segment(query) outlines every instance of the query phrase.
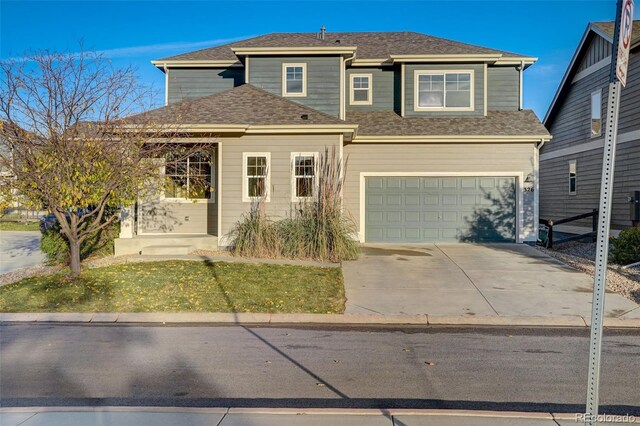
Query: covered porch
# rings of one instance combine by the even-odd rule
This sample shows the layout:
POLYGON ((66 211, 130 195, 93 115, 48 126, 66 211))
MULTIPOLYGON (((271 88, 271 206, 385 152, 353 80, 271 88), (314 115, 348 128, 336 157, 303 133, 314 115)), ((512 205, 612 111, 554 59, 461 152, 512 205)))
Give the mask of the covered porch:
POLYGON ((122 207, 120 217, 120 235, 114 242, 115 255, 141 254, 146 255, 184 255, 199 249, 214 250, 218 249, 218 236, 220 212, 220 144, 209 138, 196 138, 187 142, 211 142, 210 148, 185 156, 163 158, 154 160, 158 162, 158 181, 152 189, 139 197, 134 206, 122 207))

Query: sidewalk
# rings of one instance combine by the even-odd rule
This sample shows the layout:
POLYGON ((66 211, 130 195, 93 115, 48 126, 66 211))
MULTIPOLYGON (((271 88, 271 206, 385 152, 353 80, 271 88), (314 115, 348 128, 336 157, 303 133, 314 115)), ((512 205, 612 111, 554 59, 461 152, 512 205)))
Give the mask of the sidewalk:
MULTIPOLYGON (((564 426, 584 424, 576 420, 576 414, 532 413, 438 410, 351 410, 329 409, 300 410, 288 409, 251 409, 233 408, 185 409, 154 407, 87 407, 55 408, 0 408, 0 425, 5 426, 173 426, 290 426, 296 425, 313 426, 329 425, 334 426, 530 426, 564 426)), ((606 422, 606 426, 629 424, 630 420, 640 421, 631 417, 619 422, 606 422)))

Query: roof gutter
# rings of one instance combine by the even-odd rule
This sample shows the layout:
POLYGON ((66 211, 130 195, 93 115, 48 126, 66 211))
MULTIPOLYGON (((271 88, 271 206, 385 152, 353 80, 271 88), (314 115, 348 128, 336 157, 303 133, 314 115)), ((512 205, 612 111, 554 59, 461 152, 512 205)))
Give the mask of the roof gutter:
POLYGON ((355 46, 323 46, 321 47, 231 47, 230 49, 237 55, 271 55, 278 54, 287 55, 292 54, 296 55, 307 54, 347 54, 351 55, 355 54, 357 47, 355 46))
POLYGON ((150 62, 159 69, 163 70, 168 67, 174 68, 187 67, 192 67, 196 68, 205 67, 237 67, 242 68, 243 64, 237 60, 169 60, 165 61, 161 60, 154 60, 150 62))
POLYGON ((439 142, 448 143, 507 143, 511 142, 522 143, 536 143, 545 142, 551 139, 551 135, 457 135, 423 135, 401 136, 373 136, 365 135, 354 138, 354 143, 424 143, 428 142, 433 143, 439 142))

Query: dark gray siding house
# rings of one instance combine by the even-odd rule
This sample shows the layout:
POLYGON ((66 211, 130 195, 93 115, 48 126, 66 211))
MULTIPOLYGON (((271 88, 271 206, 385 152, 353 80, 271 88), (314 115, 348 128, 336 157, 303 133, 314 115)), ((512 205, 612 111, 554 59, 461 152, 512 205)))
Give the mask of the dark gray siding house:
MULTIPOLYGON (((604 141, 604 129, 612 47, 613 22, 597 22, 589 24, 545 118, 544 123, 554 138, 542 147, 540 157, 540 217, 555 220, 589 212, 599 207, 604 141)), ((611 226, 615 231, 632 225, 629 197, 631 191, 640 191, 640 21, 634 21, 627 85, 621 93, 611 226)), ((581 232, 592 226, 589 219, 562 228, 569 232, 581 232)))
POLYGON ((537 58, 410 32, 319 33, 275 33, 153 61, 166 76, 166 106, 146 113, 144 118, 168 125, 181 116, 182 142, 210 142, 211 150, 178 163, 170 158, 159 160, 159 172, 168 183, 165 189, 139 200, 136 206, 123 210, 122 232, 116 243, 116 253, 159 252, 171 247, 174 252, 228 245, 230 229, 258 197, 263 198, 271 217, 287 217, 298 203, 314 195, 300 192, 299 179, 315 178, 317 159, 326 150, 335 150, 347 164, 343 197, 344 208, 355 223, 358 241, 388 243, 473 241, 535 243, 538 219, 538 147, 551 137, 533 112, 522 109, 522 74, 537 58), (206 189, 200 186, 196 177, 206 179, 206 189))

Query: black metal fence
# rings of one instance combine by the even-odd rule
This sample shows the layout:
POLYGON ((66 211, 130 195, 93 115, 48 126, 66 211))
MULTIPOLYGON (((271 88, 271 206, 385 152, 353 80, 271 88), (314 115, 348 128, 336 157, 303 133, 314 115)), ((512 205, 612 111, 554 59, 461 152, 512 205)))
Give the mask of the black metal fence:
POLYGON ((599 210, 594 208, 592 212, 578 215, 554 221, 554 220, 539 219, 539 224, 546 227, 546 234, 539 238, 539 242, 544 246, 548 248, 553 248, 554 244, 558 244, 571 241, 583 239, 590 236, 594 242, 597 237, 597 227, 599 210), (590 216, 592 219, 592 231, 587 233, 571 236, 556 240, 554 240, 554 226, 556 226, 583 219, 589 218, 590 216))

